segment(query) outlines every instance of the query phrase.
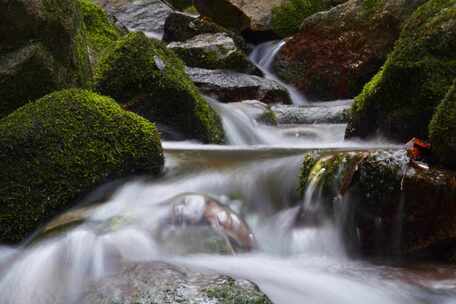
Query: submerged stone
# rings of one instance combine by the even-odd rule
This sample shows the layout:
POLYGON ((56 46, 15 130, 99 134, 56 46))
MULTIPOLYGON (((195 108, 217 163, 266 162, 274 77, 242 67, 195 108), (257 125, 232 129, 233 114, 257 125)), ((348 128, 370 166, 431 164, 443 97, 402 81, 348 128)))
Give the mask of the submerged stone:
POLYGON ((142 33, 130 33, 116 42, 116 44, 104 54, 97 67, 95 77, 95 87, 97 91, 105 95, 111 96, 127 108, 155 122, 159 122, 176 128, 188 137, 201 140, 206 143, 223 143, 224 135, 220 119, 216 113, 209 105, 189 78, 185 73, 182 61, 160 41, 148 38, 142 33))
POLYGON ((18 243, 42 224, 64 210, 72 206, 78 198, 109 179, 118 178, 133 174, 158 174, 163 166, 163 156, 159 135, 153 124, 133 113, 125 111, 113 100, 90 92, 72 89, 54 93, 46 96, 21 108, 0 121, 0 163, 2 169, 0 175, 0 222, 1 226, 0 241, 10 243, 18 243))

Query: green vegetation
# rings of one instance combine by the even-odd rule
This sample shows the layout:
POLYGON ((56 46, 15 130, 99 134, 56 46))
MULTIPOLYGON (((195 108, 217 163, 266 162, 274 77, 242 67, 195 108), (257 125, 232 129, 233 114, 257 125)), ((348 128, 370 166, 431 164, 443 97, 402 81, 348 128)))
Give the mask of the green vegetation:
POLYGON ((134 113, 125 111, 113 100, 88 91, 73 89, 53 93, 24 106, 0 121, 0 164, 1 168, 0 181, 0 224, 2 228, 0 234, 0 242, 15 243, 21 241, 41 224, 72 205, 81 196, 109 179, 122 177, 132 174, 156 174, 161 171, 163 164, 163 156, 159 136, 154 125, 134 113))
POLYGON ((347 137, 367 137, 375 135, 379 132, 392 139, 403 142, 415 137, 427 138, 428 134, 427 127, 437 106, 446 94, 453 80, 456 76, 456 15, 456 0, 432 0, 427 2, 419 8, 406 23, 392 53, 380 72, 365 86, 361 94, 355 98, 355 102, 352 111, 352 117, 347 132, 347 137))
POLYGON ((430 138, 432 143, 432 149, 435 156, 444 164, 456 170, 456 79, 445 98, 440 104, 437 109, 430 124, 429 129, 430 138))
POLYGON ((102 8, 97 5, 91 0, 79 0, 82 15, 85 26, 85 30, 88 44, 90 48, 91 54, 95 59, 100 56, 101 52, 107 48, 120 38, 122 34, 118 28, 111 22, 102 8))
POLYGON ((318 12, 327 9, 329 9, 329 5, 325 1, 319 0, 288 0, 286 3, 273 9, 272 14, 272 28, 275 33, 282 37, 287 37, 292 35, 299 31, 300 27, 302 23, 305 18, 318 12))
POLYGON ((217 300, 217 303, 224 304, 234 304, 232 303, 241 304, 271 304, 271 301, 262 293, 258 289, 250 290, 237 285, 235 280, 230 278, 226 278, 223 282, 218 284, 218 286, 207 288, 206 291, 209 298, 213 298, 217 300))
POLYGON ((130 33, 122 38, 110 49, 104 55, 100 60, 95 73, 95 87, 98 92, 112 97, 129 109, 153 121, 157 121, 170 126, 178 128, 182 133, 207 143, 223 143, 224 137, 221 122, 217 114, 213 111, 184 71, 184 65, 181 60, 160 41, 149 39, 142 33, 130 33))
POLYGON ((176 9, 179 10, 184 10, 192 6, 192 0, 165 0, 168 2, 176 9))

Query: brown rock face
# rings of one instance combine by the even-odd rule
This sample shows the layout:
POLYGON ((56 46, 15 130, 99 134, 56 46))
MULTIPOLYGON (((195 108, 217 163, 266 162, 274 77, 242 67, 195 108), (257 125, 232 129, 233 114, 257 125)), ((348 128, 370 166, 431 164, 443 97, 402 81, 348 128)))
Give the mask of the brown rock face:
POLYGON ((211 18, 217 23, 228 28, 240 32, 244 30, 261 31, 267 31, 271 30, 271 13, 273 8, 282 4, 286 1, 284 0, 258 0, 254 1, 248 0, 195 0, 194 5, 202 15, 211 18))
POLYGON ((316 14, 306 19, 302 26, 301 32, 290 39, 281 50, 276 58, 274 65, 275 70, 281 78, 295 86, 311 100, 329 100, 351 98, 360 92, 364 84, 370 80, 384 62, 399 35, 401 25, 405 20, 423 0, 392 0, 378 1, 369 5, 363 0, 351 0, 328 11, 316 14))

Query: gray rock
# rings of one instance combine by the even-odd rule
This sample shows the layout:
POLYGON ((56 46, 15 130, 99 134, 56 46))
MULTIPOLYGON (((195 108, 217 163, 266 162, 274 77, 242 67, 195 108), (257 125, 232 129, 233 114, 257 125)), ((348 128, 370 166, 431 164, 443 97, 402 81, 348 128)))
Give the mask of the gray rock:
POLYGON ((272 303, 254 284, 244 280, 236 280, 229 277, 216 274, 203 274, 181 267, 159 262, 133 263, 124 265, 122 270, 117 274, 95 283, 84 297, 76 303, 87 304, 129 304, 140 303, 144 304, 167 303, 195 304, 200 303, 222 304, 227 303, 262 304, 272 303))
POLYGON ((198 35, 184 42, 173 42, 168 44, 168 48, 174 51, 188 66, 210 69, 226 69, 245 73, 262 75, 261 72, 236 45, 233 39, 227 33, 216 33, 214 34, 204 34, 198 35))
POLYGON ((136 1, 122 0, 96 0, 105 10, 117 20, 117 24, 132 31, 143 31, 146 35, 155 37, 160 36, 163 32, 166 19, 174 10, 160 0, 140 0, 136 1))
POLYGON ((286 89, 275 81, 256 76, 239 73, 231 71, 221 70, 209 70, 197 68, 186 68, 187 73, 193 81, 198 86, 202 93, 215 98, 222 102, 237 102, 245 100, 257 100, 268 104, 277 103, 291 104, 291 99, 286 89))

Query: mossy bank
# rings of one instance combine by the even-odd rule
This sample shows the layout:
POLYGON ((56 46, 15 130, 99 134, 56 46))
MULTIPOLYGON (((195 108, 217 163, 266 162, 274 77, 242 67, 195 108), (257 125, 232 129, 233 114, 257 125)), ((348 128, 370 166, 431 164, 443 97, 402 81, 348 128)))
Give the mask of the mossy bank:
POLYGON ((185 73, 182 61, 160 41, 149 39, 142 33, 130 33, 118 41, 101 59, 97 67, 95 75, 95 87, 98 92, 112 97, 129 109, 149 119, 177 129, 188 137, 198 139, 206 143, 223 143, 224 135, 220 119, 200 94, 198 90, 185 73))
POLYGON ((125 111, 113 100, 88 91, 72 89, 54 93, 26 105, 0 121, 0 185, 0 224, 2 228, 0 234, 0 242, 15 243, 21 241, 41 224, 73 204, 77 198, 109 179, 123 177, 133 174, 158 174, 163 166, 163 155, 158 132, 153 124, 133 113, 125 111))

